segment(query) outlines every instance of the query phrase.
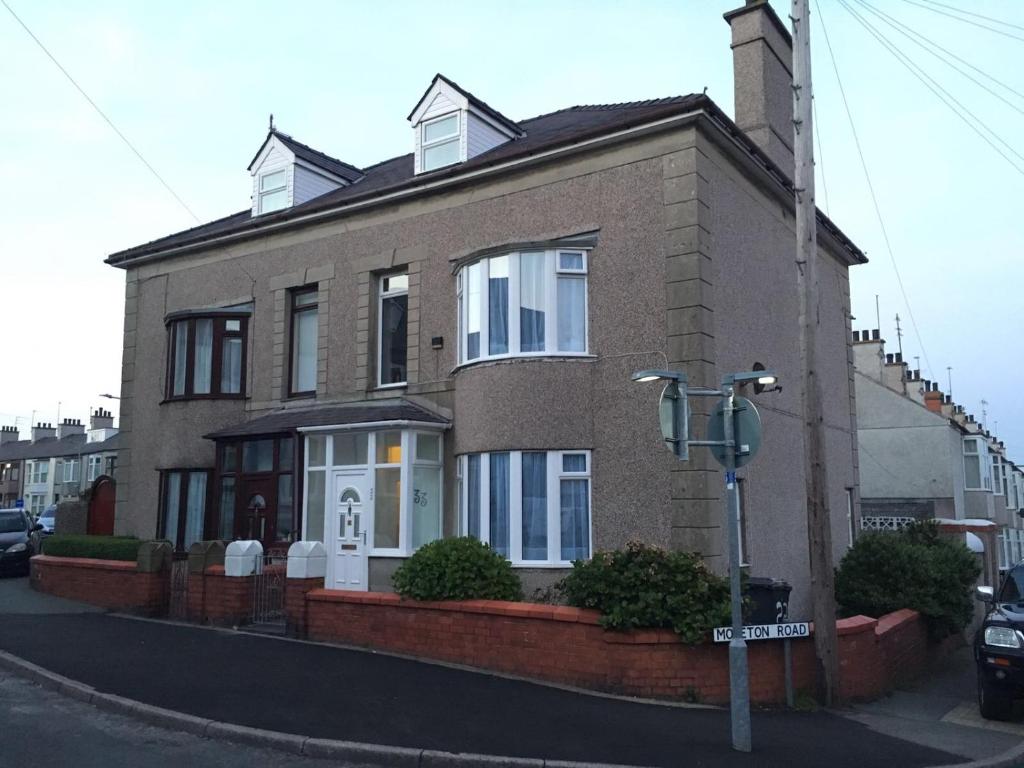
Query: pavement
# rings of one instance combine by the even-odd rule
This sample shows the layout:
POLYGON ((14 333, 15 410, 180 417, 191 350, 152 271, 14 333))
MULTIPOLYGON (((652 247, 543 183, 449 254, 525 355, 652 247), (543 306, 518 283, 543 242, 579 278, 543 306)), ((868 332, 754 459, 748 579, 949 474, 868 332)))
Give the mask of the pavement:
POLYGON ((753 718, 754 752, 748 756, 730 750, 728 710, 677 706, 600 696, 488 674, 375 653, 238 632, 135 619, 99 612, 30 591, 26 579, 0 579, 0 649, 99 691, 216 722, 308 737, 442 752, 643 766, 823 766, 936 766, 990 757, 1021 743, 1024 734, 987 730, 946 718, 974 696, 955 675, 934 684, 949 694, 940 706, 935 689, 909 690, 882 702, 846 712, 755 711, 753 718))

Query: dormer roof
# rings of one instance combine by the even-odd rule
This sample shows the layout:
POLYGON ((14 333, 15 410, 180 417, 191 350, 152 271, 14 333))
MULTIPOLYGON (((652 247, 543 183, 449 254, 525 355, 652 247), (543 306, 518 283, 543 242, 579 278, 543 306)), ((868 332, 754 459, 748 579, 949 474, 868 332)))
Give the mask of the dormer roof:
POLYGON ((350 182, 356 181, 364 176, 363 170, 330 156, 296 140, 287 134, 272 128, 269 132, 247 168, 251 172, 258 159, 272 138, 276 138, 294 153, 296 157, 330 174, 350 182))
POLYGON ((437 73, 407 118, 414 125, 418 123, 429 106, 428 98, 440 81, 456 92, 466 100, 467 104, 484 114, 516 136, 522 136, 526 134, 522 126, 504 115, 450 79, 441 74, 437 73))

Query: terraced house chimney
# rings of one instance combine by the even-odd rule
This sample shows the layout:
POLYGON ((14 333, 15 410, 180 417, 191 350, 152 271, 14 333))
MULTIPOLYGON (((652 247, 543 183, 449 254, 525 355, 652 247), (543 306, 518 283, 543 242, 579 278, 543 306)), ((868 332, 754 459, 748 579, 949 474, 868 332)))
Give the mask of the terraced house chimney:
POLYGON ((747 0, 745 5, 723 15, 731 27, 734 73, 734 109, 736 123, 791 179, 794 173, 793 134, 792 37, 767 0, 747 0))
POLYGON ((31 442, 35 443, 43 439, 56 437, 57 431, 50 423, 38 423, 31 429, 31 442))
POLYGON ((113 425, 114 419, 110 411, 102 408, 98 408, 91 414, 89 430, 106 429, 112 429, 113 425))
POLYGON ((19 438, 19 432, 16 426, 2 426, 0 429, 0 445, 1 445, 17 441, 19 438))
POLYGON ((84 434, 85 428, 79 419, 65 419, 58 425, 57 432, 58 439, 63 439, 70 436, 84 434))

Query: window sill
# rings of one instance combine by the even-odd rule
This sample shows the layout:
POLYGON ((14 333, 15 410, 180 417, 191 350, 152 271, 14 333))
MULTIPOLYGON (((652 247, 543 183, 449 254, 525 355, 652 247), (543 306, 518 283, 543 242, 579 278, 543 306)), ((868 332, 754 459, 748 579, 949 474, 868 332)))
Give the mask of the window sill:
POLYGON ((281 402, 286 402, 300 400, 308 400, 317 398, 315 389, 314 391, 291 393, 281 398, 281 402))
POLYGON ((511 355, 484 357, 461 363, 450 370, 450 374, 455 374, 467 368, 489 363, 497 363, 524 360, 536 361, 537 360, 558 361, 597 360, 597 355, 590 353, 583 353, 561 352, 555 353, 543 352, 541 353, 524 353, 511 355))
POLYGON ((372 391, 402 389, 408 387, 408 382, 398 382, 400 383, 386 384, 380 384, 374 387, 372 391))
POLYGON ((215 395, 204 395, 178 396, 169 398, 165 398, 160 401, 158 405, 180 402, 207 401, 243 401, 248 399, 248 396, 244 394, 217 394, 215 395))
POLYGON ((570 569, 574 566, 571 561, 555 563, 540 561, 535 562, 527 561, 511 562, 512 567, 518 569, 553 570, 563 570, 570 569))

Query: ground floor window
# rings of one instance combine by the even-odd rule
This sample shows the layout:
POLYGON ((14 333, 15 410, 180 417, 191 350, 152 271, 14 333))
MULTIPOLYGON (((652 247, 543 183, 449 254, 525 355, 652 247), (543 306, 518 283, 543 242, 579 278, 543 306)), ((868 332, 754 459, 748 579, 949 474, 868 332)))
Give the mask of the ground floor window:
POLYGON ((407 556, 423 545, 441 537, 443 504, 443 438, 441 432, 395 429, 374 431, 347 430, 334 433, 314 433, 305 436, 303 539, 324 541, 330 534, 325 522, 334 511, 334 472, 344 472, 346 486, 353 484, 361 488, 367 547, 372 556, 407 556))
POLYGON ((30 494, 27 498, 27 503, 26 505, 30 513, 35 517, 39 516, 44 511, 45 507, 46 496, 42 494, 30 494))
POLYGON ((591 550, 591 456, 589 451, 507 451, 464 455, 459 457, 461 527, 464 533, 485 541, 515 564, 527 566, 566 565, 576 560, 589 558, 591 550))
POLYGON ((177 551, 187 551, 191 544, 203 539, 205 522, 210 471, 202 469, 177 469, 161 471, 161 495, 159 536, 173 543, 177 551))

